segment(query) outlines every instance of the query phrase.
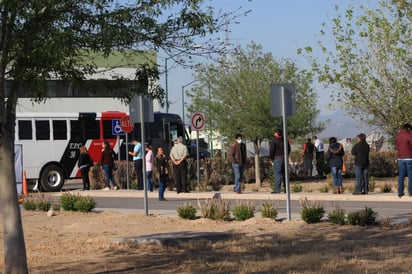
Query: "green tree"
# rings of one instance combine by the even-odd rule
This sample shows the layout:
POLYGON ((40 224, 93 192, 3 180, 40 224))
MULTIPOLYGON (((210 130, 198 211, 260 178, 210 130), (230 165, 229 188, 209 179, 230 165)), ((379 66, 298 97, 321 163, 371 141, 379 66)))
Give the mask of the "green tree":
MULTIPOLYGON (((88 75, 93 74, 97 68, 92 59, 87 61, 89 55, 100 53, 106 57, 114 50, 124 54, 130 54, 131 50, 140 55, 140 50, 161 49, 170 54, 174 50, 186 51, 194 44, 194 39, 217 31, 219 26, 223 26, 213 15, 213 9, 203 6, 202 0, 144 0, 131 1, 95 0, 84 1, 72 0, 59 1, 49 0, 2 0, 0 4, 0 57, 0 199, 3 218, 4 252, 4 273, 28 273, 27 263, 20 209, 18 205, 14 168, 14 141, 16 110, 19 91, 24 90, 30 93, 27 95, 37 101, 46 100, 45 85, 48 80, 59 78, 65 81, 80 82, 88 75), (13 80, 6 91, 6 80, 13 80)), ((135 70, 141 85, 147 85, 148 78, 158 78, 158 69, 148 62, 135 70)), ((162 89, 156 87, 150 96, 162 100, 163 96, 162 89)), ((120 96, 126 99, 136 93, 142 93, 148 91, 134 89, 120 96)))
POLYGON ((402 124, 412 120, 412 17, 412 0, 380 0, 374 7, 349 5, 342 14, 336 5, 337 16, 328 24, 324 23, 321 32, 322 39, 318 42, 321 54, 326 58, 321 62, 314 47, 309 47, 298 51, 309 57, 314 72, 320 81, 328 88, 334 91, 332 97, 351 113, 353 117, 367 122, 371 125, 377 126, 390 135, 394 136, 402 124), (330 41, 330 35, 334 42, 333 46, 327 47, 325 41, 330 41))
POLYGON ((316 119, 319 112, 316 108, 317 96, 310 86, 312 77, 305 71, 300 69, 290 60, 277 61, 270 53, 264 53, 260 45, 252 43, 244 50, 240 49, 232 55, 234 59, 230 62, 223 62, 219 65, 213 64, 207 64, 201 65, 195 78, 199 82, 187 93, 192 102, 188 109, 192 112, 204 112, 208 121, 206 127, 222 135, 224 139, 231 141, 236 133, 241 133, 249 140, 253 141, 255 146, 255 155, 256 184, 260 186, 259 161, 260 144, 263 139, 271 140, 274 128, 282 127, 282 117, 275 118, 271 116, 270 101, 270 84, 275 83, 294 83, 296 91, 296 115, 287 118, 288 126, 288 135, 293 138, 307 134, 322 131, 323 124, 317 124, 316 119))

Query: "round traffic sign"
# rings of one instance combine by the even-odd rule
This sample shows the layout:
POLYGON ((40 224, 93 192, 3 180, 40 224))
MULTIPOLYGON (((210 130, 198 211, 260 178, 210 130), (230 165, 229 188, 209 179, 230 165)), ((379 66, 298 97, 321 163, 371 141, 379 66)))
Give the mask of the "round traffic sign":
POLYGON ((201 113, 195 113, 192 115, 191 122, 192 126, 194 130, 202 130, 205 125, 205 119, 203 114, 201 113))
POLYGON ((121 118, 120 125, 121 128, 124 132, 129 133, 134 129, 134 124, 130 121, 130 117, 129 116, 125 116, 121 118))

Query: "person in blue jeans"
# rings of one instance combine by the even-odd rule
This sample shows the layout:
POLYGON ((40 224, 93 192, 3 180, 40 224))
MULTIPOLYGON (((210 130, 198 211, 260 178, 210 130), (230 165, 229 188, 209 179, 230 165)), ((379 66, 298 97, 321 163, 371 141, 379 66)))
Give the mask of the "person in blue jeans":
POLYGON ((143 156, 142 145, 135 136, 132 141, 132 142, 134 146, 133 151, 129 151, 129 155, 133 156, 133 161, 135 169, 135 171, 137 179, 137 190, 142 190, 144 189, 143 182, 143 165, 142 158, 143 156))
POLYGON ((350 152, 355 156, 354 166, 355 165, 356 188, 352 195, 368 194, 369 188, 368 176, 369 156, 370 148, 366 140, 366 135, 362 133, 357 136, 358 143, 355 144, 350 152))
POLYGON ((235 182, 234 187, 234 192, 240 194, 242 193, 241 188, 241 183, 243 176, 244 168, 246 161, 246 149, 245 145, 242 140, 242 135, 240 134, 236 134, 234 143, 231 145, 229 153, 229 158, 232 164, 234 175, 235 182))
POLYGON ((157 150, 156 156, 154 159, 154 179, 158 182, 159 186, 158 191, 158 200, 161 201, 167 201, 164 197, 164 193, 167 185, 168 175, 168 163, 162 147, 158 147, 157 150))
POLYGON ((395 138, 395 143, 397 151, 399 172, 398 177, 398 197, 401 198, 404 194, 404 181, 407 174, 408 178, 408 192, 409 196, 412 196, 412 131, 412 126, 409 124, 404 124, 402 128, 399 132, 395 138))
MULTIPOLYGON (((287 163, 287 159, 285 159, 284 142, 281 129, 276 129, 274 132, 274 137, 270 144, 269 157, 273 165, 274 174, 275 178, 275 184, 274 189, 271 193, 281 193, 281 181, 283 182, 283 186, 286 194, 285 175, 285 164, 287 163)), ((291 148, 289 143, 287 143, 287 149, 288 147, 287 155, 289 155, 291 148)))
POLYGON ((329 140, 329 147, 326 155, 328 166, 330 167, 332 175, 334 187, 333 194, 342 194, 343 192, 343 185, 342 187, 343 179, 342 175, 343 155, 345 154, 343 146, 339 143, 338 143, 336 138, 332 136, 329 140))
POLYGON ((105 174, 105 186, 104 190, 117 189, 117 187, 113 174, 114 165, 115 153, 108 142, 105 140, 102 144, 102 150, 100 162, 102 166, 103 170, 105 174), (110 182, 112 182, 112 184, 110 187, 110 182))
POLYGON ((146 188, 148 192, 153 192, 153 183, 152 179, 153 173, 153 155, 152 148, 150 144, 146 144, 145 149, 146 153, 145 154, 145 167, 146 171, 145 172, 147 188, 146 188))

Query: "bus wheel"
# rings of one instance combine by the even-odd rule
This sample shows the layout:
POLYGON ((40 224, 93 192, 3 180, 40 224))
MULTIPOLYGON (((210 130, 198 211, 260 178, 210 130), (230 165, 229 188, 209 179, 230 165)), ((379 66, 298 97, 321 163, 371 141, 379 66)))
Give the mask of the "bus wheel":
POLYGON ((41 186, 44 191, 49 192, 60 191, 64 184, 65 178, 64 179, 64 174, 62 170, 59 166, 53 165, 49 165, 51 166, 48 166, 43 170, 41 174, 40 181, 41 186))

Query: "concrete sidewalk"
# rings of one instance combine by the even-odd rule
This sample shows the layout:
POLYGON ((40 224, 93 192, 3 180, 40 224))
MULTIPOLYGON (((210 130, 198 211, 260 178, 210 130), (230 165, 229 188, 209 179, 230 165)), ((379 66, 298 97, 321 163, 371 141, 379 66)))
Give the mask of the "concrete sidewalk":
MULTIPOLYGON (((337 194, 314 192, 300 192, 296 193, 290 193, 290 200, 299 200, 306 197, 308 200, 323 201, 379 201, 402 202, 412 201, 412 197, 407 195, 407 194, 401 198, 397 197, 397 193, 370 193, 366 195, 354 195, 350 193, 337 194)), ((180 193, 178 194, 174 191, 169 191, 165 190, 165 199, 172 198, 197 199, 212 199, 220 196, 223 199, 248 200, 286 200, 288 196, 284 193, 278 194, 273 194, 269 192, 243 192, 239 194, 232 192, 215 191, 201 192, 180 193)), ((78 193, 83 196, 100 197, 123 197, 131 198, 136 197, 143 198, 145 194, 143 190, 92 190, 88 191, 72 190, 71 192, 78 193)), ((153 192, 147 192, 147 198, 157 198, 158 194, 156 190, 153 192)), ((65 191, 51 194, 54 196, 61 196, 65 191)))

